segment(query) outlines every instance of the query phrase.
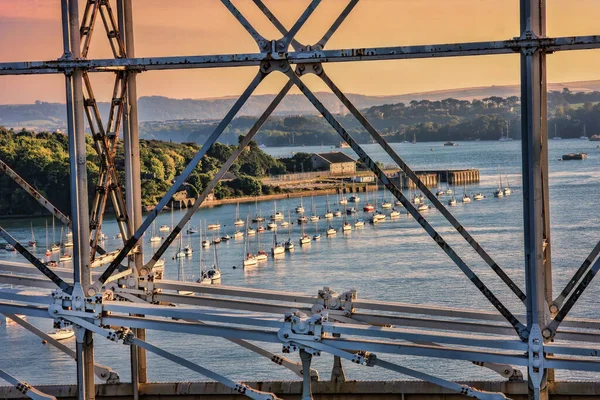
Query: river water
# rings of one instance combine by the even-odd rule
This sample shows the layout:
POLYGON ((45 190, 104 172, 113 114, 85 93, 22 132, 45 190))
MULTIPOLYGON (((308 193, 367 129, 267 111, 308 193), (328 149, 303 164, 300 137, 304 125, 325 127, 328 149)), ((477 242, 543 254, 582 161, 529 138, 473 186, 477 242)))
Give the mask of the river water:
MULTIPOLYGON (((400 219, 375 225, 367 224, 364 229, 321 240, 275 261, 271 259, 253 270, 241 270, 244 240, 232 240, 217 247, 224 284, 315 294, 325 285, 339 292, 356 288, 359 298, 493 310, 487 301, 413 219, 404 215, 400 219)), ((393 146, 413 169, 445 169, 476 168, 480 170, 481 184, 466 187, 470 193, 481 191, 488 198, 468 204, 459 204, 451 210, 458 219, 517 284, 524 290, 521 170, 521 150, 519 141, 505 142, 462 142, 456 147, 445 147, 440 143, 394 144, 393 146), (498 183, 498 167, 514 191, 512 196, 499 199, 491 196, 498 183)), ((600 238, 596 228, 600 222, 597 210, 600 176, 600 151, 594 142, 575 140, 551 140, 549 146, 552 252, 555 295, 561 289, 600 238), (559 162, 560 155, 571 152, 588 152, 588 160, 559 162)), ((148 331, 150 342, 230 377, 248 380, 297 380, 295 375, 222 339, 148 331)), ((71 383, 75 381, 75 363, 56 349, 42 344, 40 340, 20 327, 1 324, 0 329, 0 367, 31 383, 71 383)), ((524 313, 524 308, 500 280, 437 211, 425 211, 426 217, 467 263, 514 314, 524 313)), ((383 357, 445 378, 458 379, 498 379, 498 375, 468 363, 387 355, 383 357)), ((172 259, 176 249, 172 248, 166 254, 166 279, 191 279, 198 276, 200 239, 198 234, 183 238, 184 245, 190 243, 195 251, 192 257, 177 262, 172 259)), ((128 348, 96 338, 96 360, 117 370, 124 381, 129 380, 128 348)), ((177 365, 149 353, 149 377, 152 381, 201 380, 205 378, 177 365)), ((190 225, 218 222, 222 225, 219 235, 234 234, 235 204, 199 210, 190 225)), ((45 240, 45 219, 2 220, 2 225, 15 237, 26 242, 30 235, 30 221, 34 227, 36 238, 43 244, 45 240)), ((390 372, 345 363, 348 379, 400 379, 406 377, 390 372)), ((598 285, 592 284, 572 311, 573 316, 599 317, 600 311, 593 305, 598 293, 598 285)), ((270 201, 240 205, 240 216, 255 215, 257 207, 264 217, 273 213, 274 204, 270 201)), ((120 248, 115 220, 108 218, 102 231, 110 237, 103 246, 108 249, 120 248)), ((265 148, 266 152, 277 157, 290 155, 292 151, 325 152, 332 149, 317 146, 298 148, 265 148)), ((332 358, 324 354, 313 361, 323 378, 329 378, 332 358)), ((365 150, 374 159, 388 165, 392 162, 377 145, 364 145, 365 150)), ((320 216, 325 212, 327 197, 303 198, 308 215, 313 201, 320 216)), ((277 210, 292 214, 299 199, 277 201, 277 210)), ((597 378, 592 373, 558 372, 558 378, 586 379, 597 378)), ((273 239, 272 232, 258 235, 259 246, 269 249, 273 239)), ((0 260, 26 261, 18 254, 0 251, 0 260)), ((158 217, 158 225, 171 225, 171 215, 167 212, 158 217)), ((50 321, 30 318, 31 322, 44 329, 50 329, 50 321)), ((300 227, 294 223, 291 234, 296 243, 300 233, 300 227)), ((331 224, 341 229, 343 218, 335 218, 331 224)), ((329 196, 331 208, 338 208, 335 196, 329 196)), ((289 231, 280 228, 279 237, 286 240, 289 231)), ((148 258, 153 248, 146 240, 145 253, 148 258)), ((307 223, 307 233, 312 235, 317 228, 307 223)), ((252 250, 257 247, 256 238, 248 243, 252 250)), ((323 234, 326 226, 323 220, 318 228, 323 234)), ((269 349, 279 352, 280 346, 268 345, 269 349)), ((182 211, 175 211, 175 221, 181 217, 182 211)), ((348 154, 355 157, 351 149, 342 149, 348 154)), ((378 195, 379 201, 385 196, 381 190, 378 195)), ((211 253, 204 256, 211 263, 211 253)))

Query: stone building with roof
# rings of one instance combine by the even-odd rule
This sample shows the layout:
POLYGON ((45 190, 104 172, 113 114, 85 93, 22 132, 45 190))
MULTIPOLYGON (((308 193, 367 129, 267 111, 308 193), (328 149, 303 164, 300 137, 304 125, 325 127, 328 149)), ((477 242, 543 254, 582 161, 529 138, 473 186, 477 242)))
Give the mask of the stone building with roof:
POLYGON ((314 154, 311 158, 312 168, 315 170, 328 171, 333 175, 343 175, 354 174, 356 171, 356 161, 347 155, 341 152, 331 152, 327 153, 314 154))

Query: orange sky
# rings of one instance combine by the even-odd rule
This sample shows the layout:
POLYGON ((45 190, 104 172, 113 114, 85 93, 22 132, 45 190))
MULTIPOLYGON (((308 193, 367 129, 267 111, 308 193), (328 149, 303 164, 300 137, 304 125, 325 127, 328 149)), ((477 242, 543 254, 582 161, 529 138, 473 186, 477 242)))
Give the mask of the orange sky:
MULTIPOLYGON (((499 40, 518 36, 518 0, 361 0, 354 10, 330 41, 327 48, 367 47, 469 41, 499 40)), ((256 46, 243 29, 218 0, 134 0, 136 56, 197 55, 256 51, 256 46)), ((518 55, 465 58, 326 64, 327 71, 342 89, 349 92, 373 95, 396 94, 462 87, 511 84, 518 83, 518 55)), ((58 58, 62 53, 59 0, 0 0, 0 61, 42 60, 58 58)), ((160 95, 177 98, 204 98, 239 94, 255 74, 256 68, 228 68, 142 73, 139 79, 138 95, 160 95)), ((599 34, 600 0, 548 0, 548 36, 558 36, 599 34)), ((36 100, 64 102, 64 78, 60 75, 50 76, 0 76, 0 103, 30 103, 36 100)), ((600 79, 600 51, 579 51, 570 53, 564 52, 549 56, 549 80, 553 82, 600 79)), ((316 42, 346 4, 348 0, 324 0, 296 38, 303 42, 316 42)), ((310 1, 306 0, 265 0, 266 4, 289 28, 310 1)), ((250 0, 233 0, 236 5, 267 39, 280 37, 250 0)), ((97 25, 89 58, 104 58, 110 55, 102 25, 97 25)), ((110 74, 94 74, 95 91, 99 100, 106 100, 112 87, 110 74)), ((258 88, 257 93, 274 93, 284 84, 284 77, 273 75, 258 88)), ((325 90, 316 79, 306 79, 313 90, 325 90)))

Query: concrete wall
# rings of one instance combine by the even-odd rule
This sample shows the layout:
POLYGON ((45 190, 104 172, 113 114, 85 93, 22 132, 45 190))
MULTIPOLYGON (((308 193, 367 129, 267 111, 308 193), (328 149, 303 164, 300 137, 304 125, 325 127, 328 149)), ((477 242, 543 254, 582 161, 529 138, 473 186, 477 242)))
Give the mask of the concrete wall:
POLYGON ((356 164, 353 162, 343 162, 345 163, 340 163, 330 164, 330 173, 333 175, 345 175, 352 174, 356 172, 356 164))
POLYGON ((333 175, 337 175, 352 174, 356 172, 356 162, 331 163, 331 164, 327 161, 315 154, 311 157, 311 161, 313 169, 317 169, 328 170, 333 175))
MULTIPOLYGON (((349 381, 345 382, 321 381, 312 383, 313 399, 348 400, 459 400, 468 398, 459 394, 422 381, 349 381)), ((167 400, 171 399, 186 400, 205 398, 209 397, 220 400, 247 399, 247 398, 220 384, 213 382, 169 382, 140 384, 140 400, 167 400)), ((589 400, 598 398, 599 382, 553 382, 549 388, 551 400, 589 400)), ((469 382, 468 384, 480 390, 503 393, 508 397, 515 400, 527 400, 527 383, 522 381, 513 382, 499 381, 469 382)), ((284 399, 301 399, 301 381, 283 381, 281 382, 246 382, 250 386, 263 391, 272 392, 284 399)), ((130 382, 110 385, 96 385, 96 398, 101 399, 131 399, 133 394, 130 382)), ((77 395, 76 385, 41 385, 34 387, 60 399, 76 399, 77 395)), ((1 386, 0 391, 0 399, 18 399, 27 398, 13 387, 1 386)))

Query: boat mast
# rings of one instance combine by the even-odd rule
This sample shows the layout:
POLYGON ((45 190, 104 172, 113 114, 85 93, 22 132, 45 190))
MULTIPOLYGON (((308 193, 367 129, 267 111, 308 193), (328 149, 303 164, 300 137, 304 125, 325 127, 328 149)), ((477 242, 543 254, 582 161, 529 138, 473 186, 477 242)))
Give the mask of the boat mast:
POLYGON ((202 221, 200 221, 199 232, 199 238, 200 248, 199 252, 200 258, 200 278, 199 276, 200 281, 202 280, 203 272, 203 255, 202 236, 202 221))

